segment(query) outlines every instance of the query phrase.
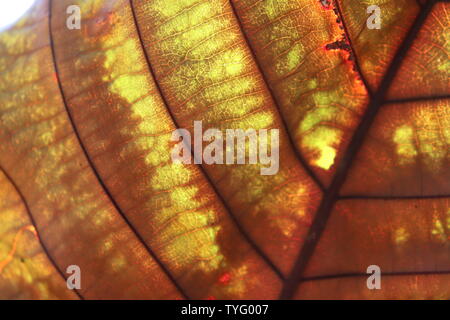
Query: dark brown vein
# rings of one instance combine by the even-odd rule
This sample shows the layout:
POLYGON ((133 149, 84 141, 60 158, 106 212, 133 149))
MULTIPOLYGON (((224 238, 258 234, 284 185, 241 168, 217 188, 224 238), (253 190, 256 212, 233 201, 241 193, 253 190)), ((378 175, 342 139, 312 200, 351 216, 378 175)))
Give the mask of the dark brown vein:
POLYGON ((59 89, 68 117, 80 146, 93 172, 104 192, 132 232, 138 240, 143 245, 147 252, 177 289, 184 298, 189 299, 183 288, 180 287, 171 273, 152 250, 125 214, 113 197, 99 173, 84 145, 74 120, 66 99, 60 78, 59 73, 54 44, 52 24, 52 6, 53 0, 49 0, 49 32, 50 44, 55 72, 59 89))
MULTIPOLYGON (((35 229, 37 236, 39 242, 49 261, 60 275, 65 284, 67 280, 64 273, 60 268, 50 253, 41 236, 40 237, 40 232, 33 215, 32 214, 30 208, 26 199, 24 195, 21 191, 18 186, 12 178, 3 167, 0 166, 0 170, 5 176, 14 188, 25 208, 30 220, 32 224, 35 229)), ((73 289, 73 290, 80 300, 84 300, 84 298, 81 294, 77 289, 73 289)))
MULTIPOLYGON (((405 271, 391 272, 381 273, 381 277, 388 276, 413 276, 444 275, 450 275, 450 270, 439 270, 435 271, 405 271)), ((362 277, 368 277, 369 274, 365 273, 344 273, 340 274, 335 274, 306 277, 301 279, 302 282, 313 281, 327 280, 343 278, 362 277)))
POLYGON ((398 196, 394 196, 372 195, 349 195, 341 196, 340 195, 339 200, 390 200, 411 200, 418 199, 416 200, 423 199, 423 200, 430 199, 442 199, 449 198, 450 200, 450 194, 444 194, 442 195, 418 195, 398 196))
POLYGON ((419 13, 395 55, 383 77, 379 87, 372 97, 365 113, 360 123, 354 133, 342 160, 338 165, 334 176, 329 188, 325 194, 317 211, 304 243, 298 255, 291 272, 284 284, 280 296, 281 299, 291 299, 295 293, 299 283, 302 279, 302 275, 307 265, 326 226, 334 206, 339 197, 339 193, 355 157, 362 144, 364 139, 372 124, 379 109, 383 103, 387 92, 392 82, 400 67, 402 61, 412 44, 436 1, 434 0, 427 3, 419 13))
MULTIPOLYGON (((247 233, 242 226, 225 200, 222 196, 202 165, 198 165, 198 167, 216 195, 224 207, 232 221, 235 225, 239 232, 249 244, 250 246, 275 273, 281 280, 285 279, 282 273, 279 269, 247 233)), ((137 33, 150 73, 155 81, 154 81, 163 102, 172 121, 176 128, 180 128, 178 123, 170 108, 167 100, 161 89, 151 63, 145 47, 134 6, 134 0, 129 1, 137 33)))
POLYGON ((404 98, 393 99, 389 99, 385 101, 385 104, 395 104, 408 103, 415 102, 430 101, 443 100, 450 99, 450 95, 446 94, 448 95, 425 96, 420 96, 404 98))

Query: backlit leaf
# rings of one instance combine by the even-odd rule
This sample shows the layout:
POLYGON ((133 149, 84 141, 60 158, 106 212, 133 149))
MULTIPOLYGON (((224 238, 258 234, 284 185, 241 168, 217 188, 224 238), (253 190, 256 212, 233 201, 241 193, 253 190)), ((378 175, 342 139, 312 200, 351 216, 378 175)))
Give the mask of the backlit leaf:
POLYGON ((357 1, 281 0, 39 0, 20 22, 0 34, 0 298, 65 299, 162 299, 421 298, 450 298, 450 170, 449 41, 450 3, 444 1, 386 0, 357 1), (194 121, 200 121, 205 129, 280 129, 279 169, 275 175, 260 175, 261 164, 176 164, 171 161, 172 131, 182 127, 194 134, 194 121), (366 268, 374 263, 382 269, 382 289, 368 290, 366 268), (67 290, 68 265, 78 265, 82 272, 82 289, 67 290), (66 8, 77 4, 81 13, 81 29, 68 29, 66 8), (381 7, 381 29, 369 29, 366 25, 369 5, 381 7))

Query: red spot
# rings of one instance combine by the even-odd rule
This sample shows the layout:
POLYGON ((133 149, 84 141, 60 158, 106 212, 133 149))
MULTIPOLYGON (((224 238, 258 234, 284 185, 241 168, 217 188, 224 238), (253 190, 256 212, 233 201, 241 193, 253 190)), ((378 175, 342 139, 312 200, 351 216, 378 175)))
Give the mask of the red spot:
POLYGON ((215 296, 210 295, 210 296, 207 297, 206 300, 216 300, 215 296))
POLYGON ((58 82, 58 79, 57 74, 55 71, 53 74, 53 80, 54 82, 58 82))
POLYGON ((218 280, 220 283, 225 285, 228 284, 231 279, 231 277, 230 273, 226 272, 220 276, 218 280))

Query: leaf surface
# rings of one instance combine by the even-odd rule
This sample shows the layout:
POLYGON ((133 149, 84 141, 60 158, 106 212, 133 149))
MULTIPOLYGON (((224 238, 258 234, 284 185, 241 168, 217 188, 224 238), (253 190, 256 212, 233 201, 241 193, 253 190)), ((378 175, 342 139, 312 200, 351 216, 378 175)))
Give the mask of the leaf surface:
POLYGON ((448 44, 449 4, 443 1, 257 1, 253 0, 101 1, 40 0, 22 21, 0 35, 0 160, 2 192, 0 196, 0 297, 5 298, 142 298, 149 299, 400 298, 448 298, 450 274, 449 147, 450 137, 448 44), (277 175, 260 175, 261 165, 173 164, 170 158, 172 131, 183 127, 193 133, 193 120, 202 120, 203 128, 280 129, 279 168, 277 175), (74 292, 65 289, 66 268, 74 263, 82 269, 82 288, 74 292), (383 275, 382 290, 368 290, 366 268, 372 264, 380 265, 383 275), (382 10, 382 29, 368 30, 366 6, 376 3, 382 10), (82 11, 81 30, 66 29, 66 7, 76 4, 82 11), (21 274, 20 254, 31 260, 21 274))

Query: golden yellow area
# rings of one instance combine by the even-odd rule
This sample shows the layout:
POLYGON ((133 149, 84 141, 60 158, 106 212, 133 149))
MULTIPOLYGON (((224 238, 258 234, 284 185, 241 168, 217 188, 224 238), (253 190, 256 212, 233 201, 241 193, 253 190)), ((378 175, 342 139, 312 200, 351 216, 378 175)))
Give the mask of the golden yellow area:
POLYGON ((440 59, 436 62, 441 63, 438 65, 438 69, 441 71, 444 71, 448 73, 446 74, 450 74, 450 61, 448 60, 443 61, 440 59))
POLYGON ((448 209, 446 215, 440 219, 438 217, 434 217, 433 222, 433 229, 431 230, 431 234, 436 238, 442 242, 447 244, 450 240, 450 209, 448 209))
POLYGON ((397 160, 400 164, 410 164, 418 161, 419 156, 425 164, 425 169, 432 171, 441 169, 449 159, 448 147, 450 144, 450 135, 449 122, 447 118, 442 116, 431 108, 418 108, 416 116, 410 120, 414 122, 414 127, 408 124, 401 125, 396 128, 393 133, 393 140, 396 146, 397 160))
MULTIPOLYGON (((153 173, 145 182, 147 188, 156 192, 164 192, 163 202, 147 199, 148 206, 157 203, 158 217, 151 218, 157 229, 160 222, 164 226, 163 235, 156 234, 151 241, 158 244, 158 254, 171 259, 174 264, 178 264, 177 260, 183 257, 183 263, 190 266, 191 271, 199 269, 205 272, 211 272, 220 267, 224 257, 220 252, 220 248, 215 242, 220 226, 214 226, 217 214, 212 210, 200 210, 204 203, 200 195, 200 189, 192 182, 193 170, 185 165, 178 165, 170 163, 170 142, 171 132, 175 127, 168 116, 158 91, 151 77, 143 55, 142 48, 136 38, 131 36, 128 28, 117 26, 104 33, 100 42, 105 58, 103 64, 105 72, 101 79, 108 85, 110 93, 122 97, 126 104, 117 101, 116 108, 121 108, 128 113, 130 118, 138 121, 133 133, 133 141, 120 152, 127 159, 128 154, 138 149, 145 153, 145 163, 153 173), (178 214, 179 211, 186 210, 186 206, 193 210, 191 214, 178 214), (164 225, 167 220, 170 224, 164 225)), ((230 52, 221 63, 214 66, 216 74, 210 73, 211 78, 225 71, 231 74, 239 72, 241 58, 230 52)), ((125 262, 121 256, 113 258, 112 265, 118 270, 124 267, 125 262)), ((121 14, 121 19, 130 19, 129 13, 113 8, 117 15, 121 14)), ((196 35, 192 33, 192 38, 200 36, 210 28, 207 23, 204 29, 196 35)), ((130 127, 125 127, 120 131, 124 134, 130 134, 130 127)), ((199 10, 208 10, 208 5, 200 6, 199 10)), ((196 55, 194 50, 188 54, 196 55)), ((190 23, 187 19, 183 23, 190 23)))
POLYGON ((413 130, 411 126, 407 125, 402 126, 397 128, 394 134, 393 140, 396 144, 397 153, 400 155, 399 160, 400 163, 403 164, 412 162, 417 155, 416 147, 415 147, 414 143, 413 130))
MULTIPOLYGON (((307 148, 317 152, 319 155, 314 158, 313 163, 317 166, 323 169, 327 170, 334 164, 334 160, 336 155, 336 150, 333 146, 337 144, 339 140, 341 133, 337 129, 322 126, 318 126, 311 132, 306 134, 303 139, 303 143, 307 148)), ((308 114, 313 118, 314 113, 308 114)), ((321 121, 316 118, 316 121, 321 121)))
POLYGON ((409 237, 409 235, 405 228, 404 227, 400 227, 395 230, 394 240, 397 245, 399 245, 407 241, 409 237))
POLYGON ((296 70, 301 62, 304 55, 303 48, 301 44, 297 42, 287 51, 283 53, 282 58, 277 62, 276 69, 278 72, 280 77, 288 75, 292 72, 296 70))

